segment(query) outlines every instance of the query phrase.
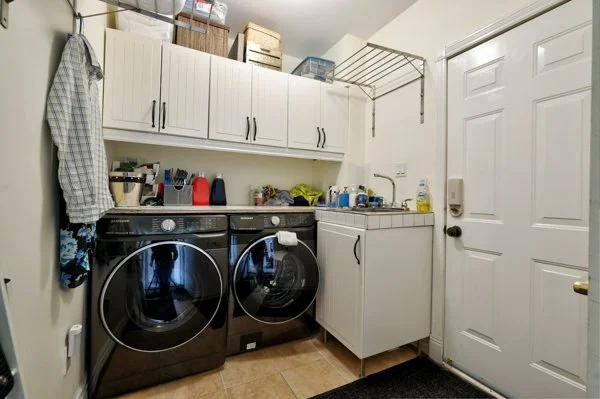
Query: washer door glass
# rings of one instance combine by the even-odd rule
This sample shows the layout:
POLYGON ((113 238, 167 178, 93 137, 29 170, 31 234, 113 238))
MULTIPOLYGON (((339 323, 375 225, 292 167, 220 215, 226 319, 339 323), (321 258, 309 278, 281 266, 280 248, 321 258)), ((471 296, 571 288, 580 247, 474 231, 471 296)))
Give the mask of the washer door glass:
POLYGON ((246 314, 259 321, 272 324, 284 323, 300 316, 310 307, 315 300, 319 284, 319 269, 315 255, 305 243, 299 241, 297 246, 286 247, 279 244, 275 235, 270 235, 252 243, 241 255, 234 270, 233 283, 234 294, 239 305, 246 314))
POLYGON ((210 323, 218 310, 224 290, 222 276, 215 262, 210 255, 200 248, 188 243, 175 241, 164 241, 151 243, 136 250, 119 263, 108 277, 103 287, 100 299, 100 313, 105 329, 115 341, 133 350, 149 352, 163 351, 182 345, 200 334, 210 323))

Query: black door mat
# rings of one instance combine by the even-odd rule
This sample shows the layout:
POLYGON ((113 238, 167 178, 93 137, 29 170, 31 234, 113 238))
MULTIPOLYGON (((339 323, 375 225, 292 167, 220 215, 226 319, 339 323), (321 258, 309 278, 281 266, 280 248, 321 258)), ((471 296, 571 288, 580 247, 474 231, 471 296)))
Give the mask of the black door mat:
POLYGON ((319 399, 376 398, 490 398, 493 397, 466 382, 450 372, 442 368, 425 357, 419 357, 398 365, 314 397, 319 399))

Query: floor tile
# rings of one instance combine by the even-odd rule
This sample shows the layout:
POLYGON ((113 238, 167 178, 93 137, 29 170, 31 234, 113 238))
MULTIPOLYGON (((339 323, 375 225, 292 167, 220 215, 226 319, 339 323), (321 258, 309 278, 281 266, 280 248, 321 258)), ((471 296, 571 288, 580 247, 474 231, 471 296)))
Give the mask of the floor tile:
POLYGON ((265 350, 257 350, 259 351, 245 353, 227 358, 221 374, 225 387, 229 388, 233 386, 269 376, 278 372, 277 368, 271 357, 270 352, 265 350))
POLYGON ((205 395, 212 394, 224 389, 224 386, 219 371, 212 371, 188 377, 161 385, 160 390, 165 398, 174 399, 188 399, 202 397, 205 395))
POLYGON ((284 380, 280 374, 277 374, 233 387, 228 389, 229 398, 234 399, 287 399, 285 398, 293 399, 295 396, 289 386, 284 380))
POLYGON ((117 399, 163 399, 164 397, 160 389, 160 386, 150 388, 146 389, 132 393, 117 397, 117 399))
POLYGON ((323 359, 305 366, 286 371, 281 373, 297 398, 307 398, 333 389, 345 384, 346 382, 343 377, 339 374, 327 360, 323 359))
POLYGON ((355 381, 359 378, 357 373, 353 372, 348 368, 339 360, 336 357, 332 356, 327 358, 326 357, 327 362, 331 364, 334 369, 343 377, 346 383, 349 383, 355 381))
POLYGON ((283 371, 303 366, 322 359, 324 358, 310 340, 304 340, 300 341, 296 341, 266 349, 272 353, 272 358, 276 365, 279 371, 283 371))

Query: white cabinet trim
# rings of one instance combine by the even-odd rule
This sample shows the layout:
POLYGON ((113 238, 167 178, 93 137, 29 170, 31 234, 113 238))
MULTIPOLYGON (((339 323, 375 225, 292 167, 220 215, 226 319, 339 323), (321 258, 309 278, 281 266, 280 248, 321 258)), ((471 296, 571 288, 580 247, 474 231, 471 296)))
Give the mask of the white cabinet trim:
POLYGON ((103 131, 105 140, 112 141, 159 145, 183 148, 192 148, 228 152, 270 156, 275 156, 292 158, 309 159, 341 162, 344 158, 344 154, 330 153, 319 151, 300 150, 290 148, 274 147, 258 145, 250 145, 246 143, 232 143, 213 140, 178 136, 161 133, 146 132, 112 129, 105 128, 103 131))

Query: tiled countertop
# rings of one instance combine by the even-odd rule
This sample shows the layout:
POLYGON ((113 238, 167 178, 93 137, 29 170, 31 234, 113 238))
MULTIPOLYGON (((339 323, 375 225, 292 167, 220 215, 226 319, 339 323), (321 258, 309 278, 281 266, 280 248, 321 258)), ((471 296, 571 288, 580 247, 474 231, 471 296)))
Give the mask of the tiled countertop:
POLYGON ((368 215, 355 212, 343 211, 332 209, 317 209, 315 215, 317 221, 333 223, 351 227, 366 229, 370 230, 376 229, 400 228, 411 227, 434 226, 434 213, 402 212, 392 212, 380 214, 372 214, 368 215))
POLYGON ((301 207, 283 206, 279 207, 263 206, 157 206, 153 207, 149 206, 141 206, 137 207, 117 207, 110 210, 107 214, 171 214, 223 214, 246 213, 291 213, 314 212, 316 208, 312 207, 301 207))

